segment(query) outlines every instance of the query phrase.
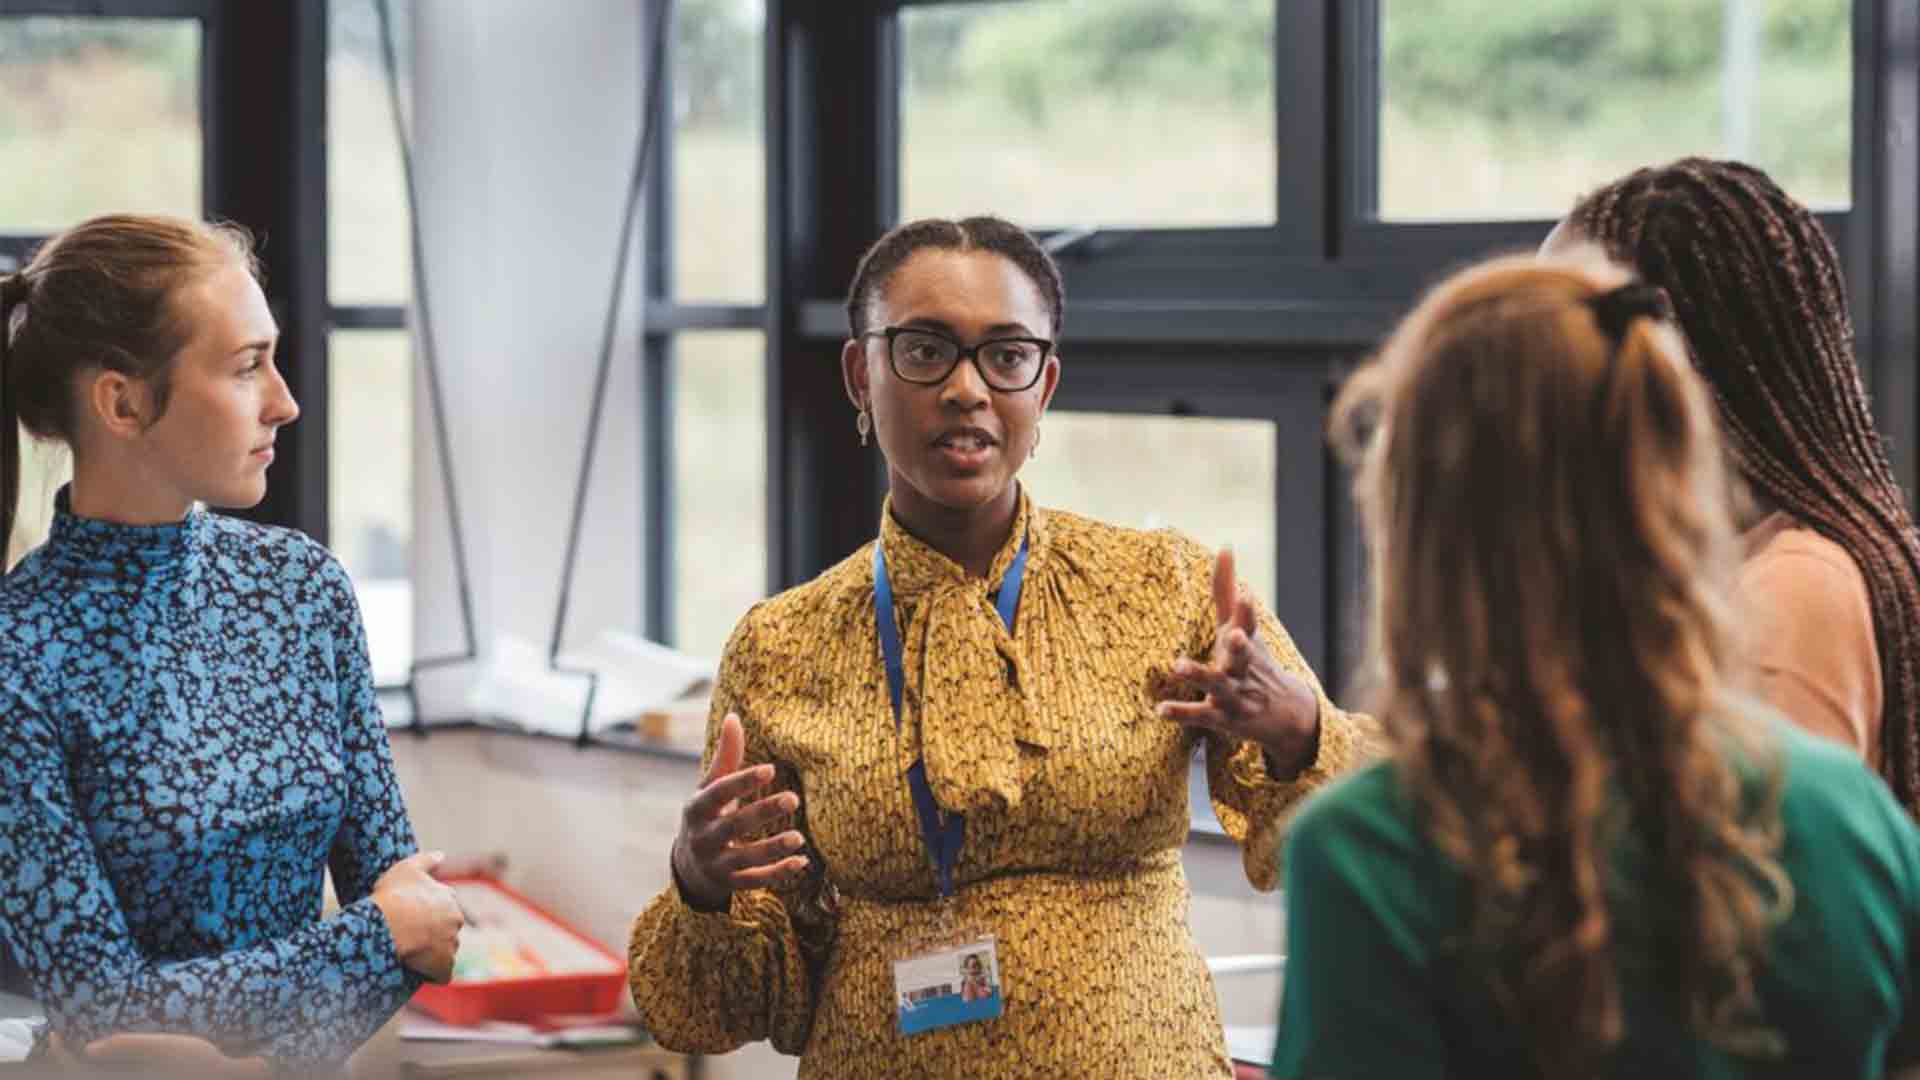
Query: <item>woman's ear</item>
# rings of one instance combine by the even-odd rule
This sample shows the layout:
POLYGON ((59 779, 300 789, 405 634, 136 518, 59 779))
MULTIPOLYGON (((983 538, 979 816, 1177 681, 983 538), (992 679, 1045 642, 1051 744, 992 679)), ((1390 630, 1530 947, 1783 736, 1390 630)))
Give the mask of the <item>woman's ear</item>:
POLYGON ((82 399, 87 415, 103 430, 116 438, 129 439, 138 437, 149 426, 153 403, 151 389, 146 382, 117 371, 101 370, 86 379, 82 399))
POLYGON ((850 338, 843 344, 842 355, 843 380, 850 403, 858 410, 866 410, 870 402, 869 374, 866 359, 865 338, 850 338))
POLYGON ((1049 356, 1046 368, 1041 378, 1042 388, 1040 412, 1044 415, 1058 386, 1061 373, 1061 360, 1057 352, 1049 356))

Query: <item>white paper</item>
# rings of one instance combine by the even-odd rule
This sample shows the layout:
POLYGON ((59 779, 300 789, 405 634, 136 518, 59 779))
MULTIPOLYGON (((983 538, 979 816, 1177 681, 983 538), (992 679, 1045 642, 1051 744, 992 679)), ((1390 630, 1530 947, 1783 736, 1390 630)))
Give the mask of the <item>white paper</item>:
POLYGON ((529 1024, 506 1021, 487 1021, 472 1025, 452 1025, 409 1008, 404 1014, 399 1029, 399 1038, 410 1041, 488 1043, 528 1046, 538 1048, 587 1047, 626 1044, 644 1041, 644 1034, 631 1023, 614 1023, 576 1027, 547 1032, 537 1031, 529 1024))
POLYGON ((546 1046, 552 1043, 547 1034, 536 1031, 528 1024, 503 1021, 489 1021, 471 1025, 457 1025, 446 1023, 411 1009, 404 1014, 399 1030, 399 1037, 404 1040, 419 1041, 449 1041, 502 1043, 535 1046, 546 1046))
MULTIPOLYGON (((562 668, 594 671, 600 676, 589 726, 594 731, 637 722, 643 713, 672 706, 709 690, 717 673, 716 661, 687 655, 626 632, 609 630, 559 657, 562 668)), ((568 735, 577 734, 588 691, 588 681, 584 676, 549 669, 545 650, 523 638, 504 634, 497 637, 468 695, 468 706, 475 714, 495 717, 529 730, 568 735)))
POLYGON ((32 1049, 38 1021, 21 1018, 0 1019, 0 1063, 15 1063, 25 1061, 32 1049))
POLYGON ((35 1034, 44 1014, 38 1005, 29 999, 0 991, 0 1063, 24 1062, 31 1051, 35 1034))

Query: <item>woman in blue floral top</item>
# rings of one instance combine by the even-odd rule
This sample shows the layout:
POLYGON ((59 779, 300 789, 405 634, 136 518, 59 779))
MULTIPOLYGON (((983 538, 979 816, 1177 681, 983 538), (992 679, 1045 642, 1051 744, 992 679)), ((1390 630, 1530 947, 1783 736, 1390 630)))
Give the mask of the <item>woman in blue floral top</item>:
POLYGON ((164 218, 117 216, 94 219, 49 242, 23 271, 0 282, 0 538, 10 534, 21 480, 18 426, 71 447, 75 479, 59 493, 50 537, 0 581, 0 941, 26 973, 61 1053, 83 1059, 120 1047, 198 1047, 211 1061, 243 1071, 332 1071, 408 999, 424 978, 447 978, 461 920, 450 890, 430 877, 437 855, 417 855, 371 682, 362 627, 348 576, 326 550, 297 532, 241 522, 197 507, 252 507, 263 497, 275 433, 299 412, 274 362, 277 328, 259 287, 250 243, 238 230, 164 218), (322 919, 322 874, 329 868, 343 909, 322 919))

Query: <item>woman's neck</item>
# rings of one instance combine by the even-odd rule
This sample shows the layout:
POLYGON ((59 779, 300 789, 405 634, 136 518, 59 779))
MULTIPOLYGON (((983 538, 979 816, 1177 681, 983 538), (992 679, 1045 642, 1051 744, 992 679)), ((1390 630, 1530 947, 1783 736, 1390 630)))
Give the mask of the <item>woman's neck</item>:
POLYGON ((1011 484, 1001 495, 978 507, 956 508, 940 505, 896 478, 892 486, 891 513, 896 522, 910 534, 963 567, 971 577, 987 577, 995 558, 1010 536, 1018 509, 1017 485, 1011 484))
POLYGON ((143 471, 131 462, 102 463, 97 456, 75 454, 69 494, 69 510, 78 517, 129 525, 152 525, 178 523, 192 510, 193 502, 152 477, 131 475, 143 471))
POLYGON ((1731 500, 1734 524, 1737 531, 1744 532, 1753 528, 1780 508, 1745 477, 1739 477, 1734 480, 1733 496, 1731 500))

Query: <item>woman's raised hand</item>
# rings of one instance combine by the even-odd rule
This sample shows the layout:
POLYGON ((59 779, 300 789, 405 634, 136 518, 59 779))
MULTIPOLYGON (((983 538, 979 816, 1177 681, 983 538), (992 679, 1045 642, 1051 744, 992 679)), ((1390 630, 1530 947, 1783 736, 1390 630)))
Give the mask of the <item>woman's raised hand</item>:
POLYGON ((672 852, 672 865, 687 899, 697 907, 712 910, 725 908, 736 890, 775 886, 798 877, 808 866, 808 857, 799 853, 805 842, 801 833, 791 828, 755 841, 753 836, 799 810, 799 795, 786 791, 750 802, 746 802, 774 779, 774 767, 768 763, 742 769, 745 737, 738 715, 726 714, 714 756, 701 788, 685 803, 681 827, 672 852))
POLYGON ((1271 771, 1282 776, 1293 776, 1310 763, 1318 743, 1318 698, 1307 681, 1281 668, 1258 638, 1254 609, 1237 592, 1232 552, 1225 548, 1217 555, 1212 588, 1218 623, 1212 653, 1207 664, 1181 657, 1171 670, 1185 685, 1206 695, 1199 701, 1161 701, 1157 707, 1160 715, 1186 725, 1212 731, 1232 739, 1255 741, 1267 749, 1271 771))

